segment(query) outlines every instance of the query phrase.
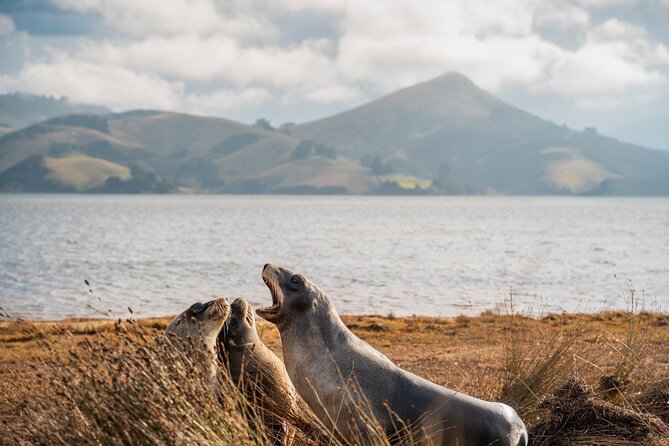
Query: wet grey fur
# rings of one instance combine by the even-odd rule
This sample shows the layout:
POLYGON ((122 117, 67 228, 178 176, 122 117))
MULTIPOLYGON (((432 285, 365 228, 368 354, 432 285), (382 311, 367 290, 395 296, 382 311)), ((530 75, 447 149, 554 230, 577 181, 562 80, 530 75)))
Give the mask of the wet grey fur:
POLYGON ((527 431, 522 421, 511 407, 504 404, 480 400, 437 385, 398 367, 382 354, 354 335, 342 322, 328 296, 304 277, 284 268, 267 264, 263 270, 263 279, 272 292, 277 307, 256 310, 259 315, 276 324, 280 332, 285 364, 289 375, 299 394, 323 422, 333 427, 350 440, 357 430, 365 430, 364 424, 356 412, 356 408, 366 404, 387 434, 392 436, 402 425, 410 426, 415 439, 424 444, 447 446, 493 445, 498 446, 525 446, 527 442, 527 431))

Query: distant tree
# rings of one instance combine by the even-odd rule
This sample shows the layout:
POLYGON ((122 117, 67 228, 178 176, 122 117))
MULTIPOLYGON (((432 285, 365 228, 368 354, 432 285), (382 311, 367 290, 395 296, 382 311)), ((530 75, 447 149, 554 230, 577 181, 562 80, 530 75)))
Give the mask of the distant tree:
POLYGON ((451 168, 449 164, 447 162, 443 162, 439 164, 438 171, 437 179, 440 181, 448 180, 450 176, 451 172, 451 168))
POLYGON ((315 155, 322 156, 331 159, 336 159, 337 155, 337 153, 335 149, 326 145, 322 144, 317 144, 315 145, 315 149, 314 151, 315 155))
POLYGON ((254 125, 254 127, 260 128, 269 131, 273 131, 277 130, 275 129, 271 126, 270 121, 264 118, 261 118, 257 119, 254 125))
POLYGON ((281 124, 278 129, 279 132, 286 134, 291 134, 293 129, 296 127, 296 124, 292 122, 288 122, 281 124))
POLYGON ((175 185, 174 183, 161 179, 153 172, 148 171, 134 165, 130 166, 131 179, 123 180, 117 177, 111 177, 107 179, 104 185, 98 188, 91 190, 91 192, 112 193, 143 193, 147 192, 158 193, 167 193, 174 189, 175 185))
POLYGON ((376 157, 372 160, 371 165, 371 172, 375 175, 382 175, 386 173, 382 160, 378 157, 376 157))
POLYGON ((598 132, 596 127, 585 127, 583 131, 583 134, 586 136, 593 137, 598 135, 598 132))
POLYGON ((331 159, 335 159, 337 157, 337 153, 335 149, 326 145, 309 140, 304 140, 299 143, 291 154, 291 158, 295 160, 307 158, 311 156, 320 156, 331 159))
POLYGON ((310 157, 313 152, 313 144, 309 141, 304 140, 300 142, 296 147, 291 154, 291 158, 294 160, 304 159, 310 157))

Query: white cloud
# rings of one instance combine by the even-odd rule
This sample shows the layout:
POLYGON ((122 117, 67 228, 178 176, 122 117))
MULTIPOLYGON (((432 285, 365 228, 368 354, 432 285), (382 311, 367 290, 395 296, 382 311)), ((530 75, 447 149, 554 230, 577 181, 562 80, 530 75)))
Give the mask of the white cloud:
POLYGON ((259 88, 248 88, 250 89, 218 90, 205 94, 190 94, 185 97, 183 106, 193 113, 205 115, 218 114, 224 111, 229 111, 251 106, 257 106, 271 98, 271 93, 267 90, 259 88))
POLYGON ((259 46, 241 46, 236 40, 225 35, 213 35, 205 37, 189 34, 165 37, 151 37, 129 43, 110 42, 88 45, 72 56, 91 61, 115 64, 168 77, 197 81, 206 81, 221 80, 239 85, 259 83, 281 86, 293 86, 306 81, 311 83, 310 76, 316 77, 326 75, 327 70, 332 68, 331 60, 323 54, 323 49, 327 42, 319 41, 305 41, 298 45, 281 47, 273 45, 259 46))
POLYGON ((0 13, 0 35, 4 35, 9 34, 15 31, 15 27, 14 22, 11 17, 8 16, 0 13))
POLYGON ((107 105, 114 108, 126 109, 131 108, 155 108, 174 109, 179 103, 179 98, 183 93, 183 84, 178 82, 168 82, 156 76, 134 72, 116 65, 105 65, 74 61, 66 59, 49 63, 32 63, 25 65, 16 76, 3 76, 0 80, 0 91, 24 91, 37 94, 65 96, 76 102, 107 105))
POLYGON ((608 42, 613 40, 618 41, 646 39, 646 32, 644 28, 639 26, 623 22, 616 18, 611 18, 594 28, 587 34, 590 41, 608 42))
POLYGON ((50 0, 59 7, 78 12, 99 14, 109 28, 100 39, 81 38, 77 45, 53 50, 51 56, 28 61, 16 75, 4 75, 1 85, 66 96, 119 108, 130 107, 183 108, 187 111, 221 113, 240 107, 261 107, 266 103, 351 105, 452 70, 462 72, 484 88, 497 93, 509 87, 522 87, 539 95, 548 92, 569 98, 580 107, 616 106, 632 95, 636 98, 666 82, 669 53, 665 45, 653 41, 643 27, 612 18, 594 27, 591 23, 590 11, 635 0, 500 0, 495 2, 467 0, 384 1, 308 0, 247 1, 225 0, 50 0), (309 20, 314 13, 327 16, 333 35, 295 36, 284 20, 309 20), (541 34, 547 27, 574 34, 574 48, 562 48, 541 34))
POLYGON ((579 6, 558 0, 556 1, 547 1, 539 3, 534 16, 535 24, 539 26, 550 27, 555 27, 561 29, 577 28, 584 29, 589 25, 590 17, 588 11, 579 6))
POLYGON ((360 101, 363 97, 362 92, 357 88, 345 85, 337 84, 320 87, 316 87, 308 91, 304 95, 304 99, 311 102, 323 104, 338 103, 354 103, 360 101))
POLYGON ((625 102, 625 94, 638 96, 640 92, 658 87, 667 82, 667 75, 653 66, 659 63, 666 63, 667 50, 662 44, 652 44, 646 40, 646 33, 642 28, 628 24, 612 18, 588 32, 585 44, 573 52, 565 52, 551 65, 547 77, 536 85, 536 89, 550 91, 574 97, 578 106, 589 108, 618 106, 625 102))
MULTIPOLYGON (((623 5, 627 5, 636 3, 640 0, 575 0, 580 4, 587 7, 596 8, 604 8, 614 6, 623 5)), ((648 0, 641 0, 646 1, 648 0)))
POLYGON ((439 75, 450 70, 462 71, 487 88, 496 89, 506 82, 526 81, 534 77, 540 68, 536 61, 537 52, 552 51, 552 44, 541 40, 532 31, 532 1, 509 0, 504 2, 484 3, 464 2, 429 2, 418 9, 413 2, 389 3, 366 3, 351 9, 343 19, 338 49, 338 66, 343 75, 352 80, 378 85, 383 92, 439 75))
POLYGON ((271 23, 262 19, 262 15, 254 14, 245 7, 243 2, 217 2, 210 0, 50 0, 57 6, 79 12, 98 13, 112 29, 133 35, 194 33, 201 34, 220 32, 241 37, 261 35, 266 37, 275 35, 276 30, 271 23))

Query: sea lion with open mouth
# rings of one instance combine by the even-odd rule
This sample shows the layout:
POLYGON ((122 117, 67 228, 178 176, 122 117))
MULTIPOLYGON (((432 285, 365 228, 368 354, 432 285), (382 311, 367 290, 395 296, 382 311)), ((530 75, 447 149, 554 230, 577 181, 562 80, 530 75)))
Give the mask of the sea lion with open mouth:
POLYGON ((231 305, 231 312, 229 320, 218 336, 219 351, 225 353, 222 359, 227 362, 233 382, 242 388, 253 407, 260 407, 263 411, 262 416, 271 438, 272 444, 285 444, 289 433, 286 424, 280 414, 295 413, 297 406, 297 396, 283 363, 261 340, 258 334, 252 305, 239 297, 231 305))
POLYGON ((259 316, 276 324, 280 332, 285 364, 289 375, 299 394, 322 421, 352 442, 368 428, 364 414, 356 413, 362 410, 370 411, 390 439, 403 429, 409 430, 417 443, 445 446, 526 446, 527 434, 524 424, 512 408, 504 404, 480 400, 435 384, 398 367, 382 354, 357 337, 344 325, 327 295, 303 276, 281 267, 269 264, 263 267, 262 277, 271 292, 273 305, 255 310, 259 316))
POLYGON ((205 303, 199 302, 195 303, 174 318, 167 326, 165 336, 181 351, 202 356, 198 360, 205 365, 212 386, 215 390, 218 385, 217 372, 218 368, 217 353, 217 337, 230 315, 230 306, 226 298, 218 298, 205 303))

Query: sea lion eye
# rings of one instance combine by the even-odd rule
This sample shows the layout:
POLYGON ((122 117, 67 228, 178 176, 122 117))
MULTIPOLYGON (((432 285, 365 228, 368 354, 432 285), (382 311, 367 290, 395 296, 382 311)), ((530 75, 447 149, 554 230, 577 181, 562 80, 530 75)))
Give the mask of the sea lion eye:
POLYGON ((290 288, 294 290, 296 290, 300 287, 301 283, 301 280, 299 276, 297 275, 293 275, 290 279, 289 284, 290 288))
POLYGON ((190 307, 190 310, 191 314, 198 314, 205 310, 205 305, 202 303, 199 302, 194 304, 190 307))
POLYGON ((231 318, 229 324, 230 322, 230 328, 234 328, 237 327, 238 323, 236 319, 235 318, 231 318))

